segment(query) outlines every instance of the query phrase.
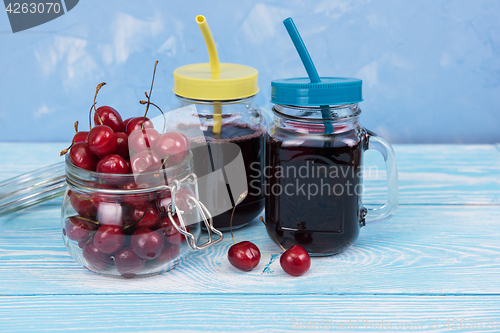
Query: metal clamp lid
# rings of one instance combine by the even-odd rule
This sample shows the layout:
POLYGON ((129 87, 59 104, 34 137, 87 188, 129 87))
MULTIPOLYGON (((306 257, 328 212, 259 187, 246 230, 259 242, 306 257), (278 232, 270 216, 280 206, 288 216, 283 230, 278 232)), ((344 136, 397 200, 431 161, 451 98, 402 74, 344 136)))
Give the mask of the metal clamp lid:
POLYGON ((182 216, 185 212, 176 207, 175 200, 175 192, 180 189, 183 183, 193 185, 195 185, 197 181, 197 176, 193 173, 191 173, 180 180, 173 180, 174 186, 166 186, 171 192, 171 196, 172 200, 168 207, 168 215, 171 222, 175 229, 185 236, 190 247, 194 250, 200 250, 219 243, 223 240, 223 234, 213 226, 213 221, 212 216, 207 208, 197 199, 194 196, 188 195, 186 201, 190 209, 197 208, 202 218, 208 233, 208 241, 200 245, 196 244, 196 237, 187 230, 184 220, 182 216), (173 216, 178 215, 179 224, 174 220, 173 216), (214 240, 213 235, 215 232, 219 237, 214 240))

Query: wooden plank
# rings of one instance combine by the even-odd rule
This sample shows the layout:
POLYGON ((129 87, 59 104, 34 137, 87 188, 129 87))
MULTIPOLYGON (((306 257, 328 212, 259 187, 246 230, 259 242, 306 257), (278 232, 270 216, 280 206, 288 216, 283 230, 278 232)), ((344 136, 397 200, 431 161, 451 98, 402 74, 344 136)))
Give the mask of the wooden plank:
MULTIPOLYGON (((398 165, 400 184, 400 204, 489 204, 500 205, 500 153, 494 145, 394 145, 398 165)), ((59 151, 65 147, 66 143, 0 143, 0 181, 25 172, 63 160, 59 155, 59 151), (26 156, 30 156, 29 163, 25 163, 26 156)), ((382 156, 377 152, 367 151, 365 155, 365 191, 364 200, 365 204, 382 204, 386 197, 386 176, 382 156)))
POLYGON ((87 271, 76 264, 66 251, 61 238, 58 208, 50 207, 13 215, 9 218, 0 218, 0 295, 87 294, 174 293, 205 293, 223 294, 227 293, 298 294, 409 294, 444 295, 467 294, 500 294, 500 233, 500 206, 402 206, 395 217, 389 222, 372 225, 363 228, 359 239, 350 249, 336 256, 313 259, 311 271, 299 278, 288 277, 280 268, 279 261, 275 261, 266 269, 272 255, 280 253, 278 247, 269 239, 262 224, 258 222, 235 232, 236 241, 251 240, 261 249, 262 259, 258 267, 250 272, 241 272, 231 266, 225 257, 232 241, 227 233, 223 243, 204 251, 195 252, 178 268, 162 275, 145 279, 127 280, 106 278, 87 271))
MULTIPOLYGON (((413 204, 476 204, 483 205, 500 204, 500 153, 494 145, 394 145, 399 175, 399 203, 404 205, 413 204)), ((367 151, 365 155, 364 167, 365 171, 365 203, 384 203, 387 189, 385 169, 382 157, 378 152, 367 151)))
POLYGON ((498 332, 500 316, 500 298, 496 296, 333 296, 311 295, 165 295, 113 295, 89 296, 85 295, 18 297, 0 297, 0 324, 2 332, 43 332, 66 331, 79 332, 84 331, 99 332, 176 331, 183 332, 206 331, 244 331, 263 332, 308 331, 317 332, 338 330, 352 332, 362 331, 379 332, 392 331, 465 332, 498 332))

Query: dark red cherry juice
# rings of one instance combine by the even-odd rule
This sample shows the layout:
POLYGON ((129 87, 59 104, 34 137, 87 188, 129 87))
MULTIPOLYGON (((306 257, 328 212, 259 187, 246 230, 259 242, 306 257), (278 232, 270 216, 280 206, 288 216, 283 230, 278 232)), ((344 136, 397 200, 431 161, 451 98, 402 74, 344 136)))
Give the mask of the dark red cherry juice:
MULTIPOLYGON (((262 192, 262 167, 264 160, 264 131, 259 127, 252 127, 246 124, 222 124, 221 134, 213 134, 213 127, 208 127, 203 131, 204 136, 193 137, 191 128, 179 128, 192 140, 194 171, 199 177, 223 168, 236 158, 240 150, 244 161, 249 195, 238 204, 235 210, 232 224, 233 228, 238 228, 248 223, 259 215, 264 208, 264 196, 262 192), (196 145, 207 141, 208 154, 198 151, 196 145), (240 149, 234 150, 236 144, 240 149)), ((213 201, 204 204, 208 207, 225 206, 233 207, 235 202, 241 193, 232 193, 235 189, 228 184, 227 189, 232 197, 237 198, 228 202, 221 202, 221 197, 215 193, 210 197, 213 201)), ((223 230, 229 230, 232 208, 213 217, 213 223, 215 228, 223 230)), ((217 191, 212 189, 200 189, 200 191, 217 191)))
POLYGON ((296 133, 288 135, 286 130, 279 129, 271 136, 267 134, 266 161, 264 175, 264 188, 266 207, 266 220, 269 230, 286 249, 296 244, 300 245, 313 255, 330 255, 341 252, 355 241, 359 233, 361 217, 361 206, 362 179, 361 170, 362 144, 361 135, 356 129, 322 138, 323 134, 317 134, 313 137, 296 133))

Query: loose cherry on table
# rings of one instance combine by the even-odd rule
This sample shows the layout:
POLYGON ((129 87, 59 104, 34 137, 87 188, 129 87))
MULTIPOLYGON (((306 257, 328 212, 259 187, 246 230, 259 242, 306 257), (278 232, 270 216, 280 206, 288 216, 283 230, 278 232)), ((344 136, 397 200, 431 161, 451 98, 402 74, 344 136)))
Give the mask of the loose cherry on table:
POLYGON ((247 241, 243 241, 238 243, 231 246, 228 252, 228 260, 233 266, 237 268, 245 271, 249 271, 256 267, 259 264, 261 256, 260 252, 257 246, 251 242, 247 241))
POLYGON ((311 263, 310 257, 308 253, 302 246, 298 245, 294 245, 282 254, 280 258, 280 264, 284 271, 288 274, 294 276, 300 276, 304 274, 309 270, 311 263))
POLYGON ((257 246, 253 243, 248 241, 243 241, 236 244, 232 229, 232 221, 234 213, 236 207, 246 196, 248 192, 246 191, 240 195, 233 209, 230 222, 230 230, 232 238, 233 244, 229 249, 228 254, 228 261, 235 267, 241 270, 248 271, 252 270, 254 268, 259 264, 261 256, 260 252, 257 246))
MULTIPOLYGON (((306 273, 309 269, 311 264, 311 260, 309 254, 302 246, 298 245, 293 245, 290 249, 286 250, 279 242, 274 236, 273 234, 269 232, 273 237, 276 242, 284 252, 280 258, 280 264, 283 270, 288 274, 294 276, 300 276, 306 273)), ((268 229, 268 227, 262 216, 260 219, 268 229)))

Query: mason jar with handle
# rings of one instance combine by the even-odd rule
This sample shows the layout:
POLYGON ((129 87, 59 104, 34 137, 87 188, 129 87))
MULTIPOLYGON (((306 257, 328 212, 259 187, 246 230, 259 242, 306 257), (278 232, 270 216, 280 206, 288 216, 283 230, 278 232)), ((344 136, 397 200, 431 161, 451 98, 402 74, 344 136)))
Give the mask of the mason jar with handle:
POLYGON ((268 130, 266 140, 267 150, 264 171, 264 186, 266 217, 269 232, 287 249, 296 244, 303 246, 311 255, 319 256, 332 255, 343 251, 357 239, 361 227, 367 224, 386 220, 392 217, 397 207, 398 197, 398 179, 395 157, 392 147, 386 140, 361 126, 359 122, 362 81, 358 79, 334 77, 322 77, 320 82, 312 84, 308 78, 296 78, 271 81, 274 121, 268 130), (363 181, 363 153, 369 149, 375 149, 383 155, 387 172, 388 198, 385 205, 376 209, 368 209, 362 205, 363 181))
POLYGON ((257 82, 258 73, 256 69, 245 65, 229 63, 220 63, 214 40, 204 15, 197 15, 196 20, 204 37, 207 46, 210 62, 184 65, 173 70, 174 84, 173 91, 178 98, 178 102, 167 115, 169 130, 181 132, 189 136, 193 153, 194 171, 201 179, 203 175, 221 170, 220 176, 226 183, 231 196, 221 196, 218 188, 209 184, 199 184, 206 189, 212 189, 213 193, 204 199, 212 209, 214 226, 221 230, 237 229, 244 226, 260 215, 264 207, 264 197, 262 193, 262 167, 264 159, 264 140, 266 125, 263 109, 256 104, 254 98, 259 90, 257 82), (227 173, 224 167, 240 153, 244 161, 243 170, 246 174, 246 192, 231 185, 231 175, 227 173), (238 203, 238 198, 243 195, 244 199, 238 203))

